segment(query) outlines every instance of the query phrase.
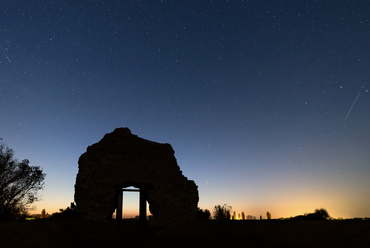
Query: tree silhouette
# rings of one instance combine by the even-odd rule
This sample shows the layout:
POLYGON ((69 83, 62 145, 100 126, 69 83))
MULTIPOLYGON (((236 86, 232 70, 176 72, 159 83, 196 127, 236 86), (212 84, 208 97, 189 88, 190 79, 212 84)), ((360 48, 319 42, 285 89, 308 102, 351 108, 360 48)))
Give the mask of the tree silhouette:
POLYGON ((245 220, 245 215, 243 211, 241 215, 242 215, 242 220, 245 220))
POLYGON ((43 189, 45 175, 40 167, 36 166, 30 166, 28 160, 26 159, 19 162, 13 158, 14 154, 13 150, 1 143, 0 146, 0 220, 11 219, 17 218, 23 214, 25 214, 29 205, 38 200, 37 191, 43 189))
POLYGON ((330 217, 330 215, 329 215, 327 210, 323 208, 319 209, 316 209, 314 213, 319 219, 329 219, 330 217))
POLYGON ((270 220, 272 219, 272 216, 270 212, 267 212, 266 215, 267 219, 270 220))
POLYGON ((40 218, 42 219, 46 218, 46 212, 44 208, 41 213, 40 218))
POLYGON ((230 214, 232 207, 227 205, 227 204, 222 205, 224 206, 219 205, 215 206, 213 210, 213 215, 215 219, 220 220, 230 220, 231 214, 230 214))

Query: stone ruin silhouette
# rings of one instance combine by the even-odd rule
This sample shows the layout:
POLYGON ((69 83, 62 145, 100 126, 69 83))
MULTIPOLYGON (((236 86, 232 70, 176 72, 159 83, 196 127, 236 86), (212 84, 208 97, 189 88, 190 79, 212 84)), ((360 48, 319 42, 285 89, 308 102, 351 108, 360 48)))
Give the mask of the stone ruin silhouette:
POLYGON ((187 179, 182 173, 178 165, 171 145, 149 141, 132 134, 128 128, 117 128, 111 133, 106 134, 101 141, 88 147, 86 152, 79 157, 79 170, 76 178, 75 189, 75 201, 82 218, 95 221, 111 221, 113 212, 117 209, 117 219, 121 218, 122 208, 122 189, 132 186, 140 189, 140 211, 141 219, 146 218, 146 211, 141 208, 142 204, 149 203, 149 209, 153 216, 150 223, 154 225, 166 225, 171 223, 192 221, 196 218, 197 206, 199 198, 197 186, 194 181, 187 179))

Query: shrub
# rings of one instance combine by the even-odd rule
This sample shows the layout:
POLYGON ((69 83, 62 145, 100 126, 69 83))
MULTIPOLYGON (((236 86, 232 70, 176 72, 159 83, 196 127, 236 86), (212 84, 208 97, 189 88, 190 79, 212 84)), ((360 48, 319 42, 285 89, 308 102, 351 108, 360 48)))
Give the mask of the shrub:
POLYGON ((50 216, 53 218, 65 217, 70 218, 76 218, 80 217, 78 210, 76 205, 72 202, 70 206, 65 209, 60 209, 60 212, 58 213, 54 213, 50 216))

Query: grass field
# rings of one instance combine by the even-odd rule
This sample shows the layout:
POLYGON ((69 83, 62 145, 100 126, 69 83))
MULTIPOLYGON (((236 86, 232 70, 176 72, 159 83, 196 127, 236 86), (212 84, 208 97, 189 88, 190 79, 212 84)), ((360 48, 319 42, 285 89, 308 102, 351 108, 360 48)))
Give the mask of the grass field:
POLYGON ((99 223, 73 219, 42 219, 37 220, 0 223, 0 247, 275 247, 370 247, 370 221, 280 221, 276 220, 268 221, 208 221, 174 225, 166 227, 155 227, 139 228, 138 222, 134 220, 125 220, 119 226, 114 223, 99 223))

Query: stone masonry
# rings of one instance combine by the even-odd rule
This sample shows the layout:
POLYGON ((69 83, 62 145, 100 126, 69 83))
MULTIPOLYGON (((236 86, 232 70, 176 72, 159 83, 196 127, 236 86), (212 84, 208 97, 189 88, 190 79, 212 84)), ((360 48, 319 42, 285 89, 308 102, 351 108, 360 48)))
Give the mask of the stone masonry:
POLYGON ((191 221, 196 218, 197 206, 199 198, 196 184, 192 180, 188 180, 182 173, 178 165, 171 145, 154 142, 140 138, 132 134, 128 128, 117 128, 111 133, 106 134, 101 141, 88 147, 86 152, 79 157, 79 169, 76 180, 75 189, 75 201, 82 218, 95 221, 108 221, 112 219, 112 215, 117 207, 118 192, 123 188, 131 186, 144 190, 146 195, 152 217, 151 223, 155 225, 166 225, 171 223, 191 221))

